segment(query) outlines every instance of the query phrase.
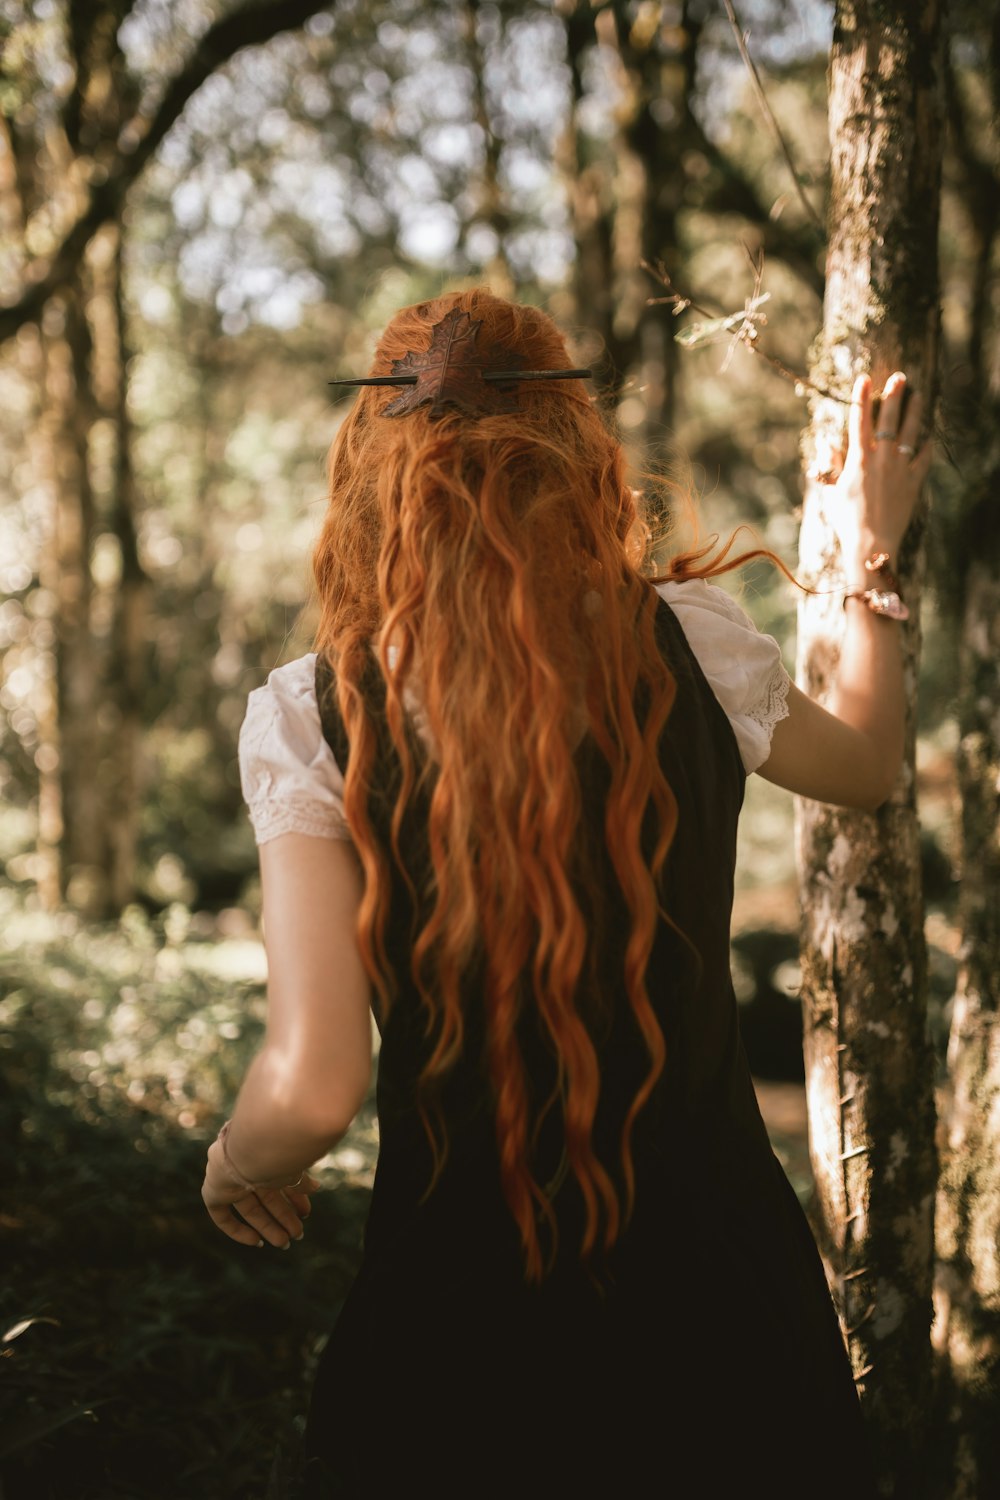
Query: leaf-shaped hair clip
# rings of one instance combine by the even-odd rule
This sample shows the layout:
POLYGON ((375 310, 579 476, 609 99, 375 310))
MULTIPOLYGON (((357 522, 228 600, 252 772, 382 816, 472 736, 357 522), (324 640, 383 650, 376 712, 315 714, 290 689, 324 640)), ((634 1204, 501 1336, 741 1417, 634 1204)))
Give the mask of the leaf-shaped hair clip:
POLYGON ((426 351, 410 351, 393 362, 391 375, 329 381, 330 386, 411 386, 383 409, 383 416, 403 415, 429 403, 432 417, 439 417, 449 405, 470 416, 518 411, 517 382, 589 378, 592 372, 582 368, 537 371, 517 369, 517 355, 497 347, 485 354, 475 346, 482 320, 472 320, 468 312, 455 308, 431 328, 431 343, 426 351))

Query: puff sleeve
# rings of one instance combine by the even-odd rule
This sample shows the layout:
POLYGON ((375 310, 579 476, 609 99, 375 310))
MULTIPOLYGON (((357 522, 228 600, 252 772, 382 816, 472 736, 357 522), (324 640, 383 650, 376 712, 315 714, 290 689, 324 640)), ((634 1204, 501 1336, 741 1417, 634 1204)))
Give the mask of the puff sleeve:
POLYGON ((791 679, 782 662, 780 647, 774 637, 761 633, 751 619, 724 589, 705 580, 694 579, 657 584, 657 592, 672 608, 708 682, 731 723, 747 773, 754 771, 768 758, 774 725, 789 714, 787 699, 791 679))
POLYGON ((315 653, 310 653, 271 671, 265 685, 251 692, 239 739, 239 764, 242 788, 258 845, 290 831, 331 838, 350 838, 343 808, 344 777, 322 732, 315 691, 315 653))

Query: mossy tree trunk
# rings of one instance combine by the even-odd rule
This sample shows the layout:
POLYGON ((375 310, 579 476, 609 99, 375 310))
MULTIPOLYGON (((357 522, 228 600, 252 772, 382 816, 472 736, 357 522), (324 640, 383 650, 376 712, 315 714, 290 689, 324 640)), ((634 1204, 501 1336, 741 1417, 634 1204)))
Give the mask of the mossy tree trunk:
MULTIPOLYGON (((802 911, 804 1039, 812 1157, 817 1186, 814 1219, 843 1323, 877 1458, 881 1494, 902 1498, 920 1494, 920 1446, 931 1389, 931 1323, 936 1162, 933 1060, 927 1034, 926 969, 915 778, 916 686, 920 643, 919 552, 923 520, 917 514, 897 565, 911 617, 903 632, 907 715, 905 761, 893 796, 875 816, 845 811, 803 800, 797 803, 797 845, 802 911)), ((942 137, 939 1, 837 0, 830 70, 831 200, 823 329, 812 360, 812 380, 845 400, 815 398, 805 445, 809 470, 824 470, 843 445, 849 395, 855 373, 869 367, 878 388, 892 369, 903 368, 913 386, 933 397, 938 336, 937 233, 942 137)), ((823 512, 825 484, 811 476, 806 485, 800 552, 800 578, 827 593, 803 599, 799 621, 799 684, 822 702, 835 678, 844 616, 841 603, 844 580, 833 533, 823 512)))

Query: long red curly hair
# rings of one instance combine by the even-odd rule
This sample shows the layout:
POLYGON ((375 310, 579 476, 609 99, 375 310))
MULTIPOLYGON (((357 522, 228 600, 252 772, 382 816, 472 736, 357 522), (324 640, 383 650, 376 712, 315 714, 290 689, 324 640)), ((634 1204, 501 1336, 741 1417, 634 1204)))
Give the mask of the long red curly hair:
MULTIPOLYGON (((663 574, 654 570, 654 537, 626 480, 624 453, 581 381, 520 384, 520 411, 472 418, 451 410, 433 418, 426 406, 398 418, 379 415, 399 390, 365 387, 338 432, 329 457, 330 503, 313 558, 321 612, 314 646, 329 659, 350 747, 344 797, 346 818, 363 866, 365 886, 357 927, 361 955, 384 1008, 392 1004, 393 982, 385 956, 389 853, 374 836, 366 808, 376 741, 361 685, 374 641, 386 688, 386 717, 403 773, 391 824, 393 851, 416 778, 404 731, 404 693, 411 682, 419 693, 437 764, 428 825, 434 904, 412 950, 412 971, 435 1043, 420 1082, 430 1090, 454 1064, 464 1046, 463 975, 477 951, 486 956, 485 1023, 503 1194, 519 1229, 529 1280, 545 1274, 537 1213, 556 1231, 551 1206, 532 1170, 528 1079, 517 1035, 526 978, 560 1075, 565 1157, 586 1206, 581 1256, 614 1243, 630 1213, 634 1182, 630 1142, 633 1126, 665 1065, 665 1039, 646 990, 645 975, 661 910, 657 882, 673 838, 678 810, 657 753, 676 690, 653 635, 657 596, 650 582, 718 573, 763 553, 761 548, 725 562, 733 540, 711 559, 712 544, 674 558, 663 574), (591 1142, 600 1085, 599 1057, 577 1001, 589 936, 567 872, 582 802, 573 754, 584 723, 611 771, 604 837, 632 921, 624 961, 624 988, 648 1052, 648 1069, 621 1125, 623 1201, 591 1142), (659 825, 652 860, 644 860, 639 836, 650 800, 659 825), (643 686, 649 710, 640 724, 634 704, 643 686)), ((473 288, 405 308, 393 317, 378 344, 372 374, 389 374, 393 360, 429 346, 431 327, 456 306, 482 322, 477 347, 515 352, 522 369, 568 368, 573 362, 556 324, 542 312, 473 288)), ((443 1148, 425 1116, 439 1171, 443 1148)))

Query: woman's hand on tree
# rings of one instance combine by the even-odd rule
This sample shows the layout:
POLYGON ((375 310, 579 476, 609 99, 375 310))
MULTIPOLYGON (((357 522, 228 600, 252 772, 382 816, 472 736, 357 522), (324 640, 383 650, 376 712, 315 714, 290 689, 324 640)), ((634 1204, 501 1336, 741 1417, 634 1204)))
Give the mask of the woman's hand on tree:
POLYGON ((872 552, 887 551, 894 565, 932 458, 932 444, 929 439, 917 450, 923 412, 923 397, 915 392, 903 406, 906 376, 898 370, 889 376, 881 394, 877 428, 874 421, 872 381, 868 375, 858 376, 852 395, 846 456, 830 502, 825 508, 838 539, 846 569, 852 574, 872 552))
POLYGON ((302 1173, 296 1182, 283 1185, 267 1184, 250 1191, 245 1186, 235 1182, 228 1172, 220 1143, 216 1140, 209 1149, 202 1196, 210 1217, 220 1230, 238 1243, 257 1246, 267 1243, 278 1248, 287 1248, 291 1241, 302 1239, 304 1222, 311 1210, 310 1195, 320 1187, 319 1181, 308 1171, 302 1173))

